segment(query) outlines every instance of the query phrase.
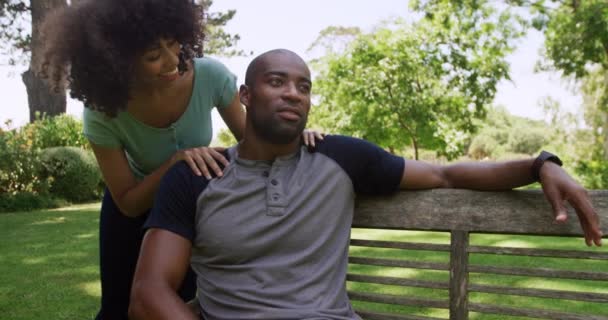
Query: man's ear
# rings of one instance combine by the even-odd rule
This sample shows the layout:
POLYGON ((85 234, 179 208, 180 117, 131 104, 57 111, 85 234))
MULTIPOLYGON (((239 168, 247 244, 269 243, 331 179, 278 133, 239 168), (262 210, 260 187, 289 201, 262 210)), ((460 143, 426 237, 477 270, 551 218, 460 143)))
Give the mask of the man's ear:
POLYGON ((249 88, 245 85, 244 84, 240 86, 239 93, 240 102, 247 108, 249 105, 249 88))

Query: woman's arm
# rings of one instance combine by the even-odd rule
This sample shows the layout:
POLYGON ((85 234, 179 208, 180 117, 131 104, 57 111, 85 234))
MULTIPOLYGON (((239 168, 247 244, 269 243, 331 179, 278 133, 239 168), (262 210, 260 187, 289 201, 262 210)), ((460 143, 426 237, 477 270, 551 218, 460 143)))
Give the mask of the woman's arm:
POLYGON ((141 215, 152 206, 154 196, 159 185, 161 178, 164 174, 174 163, 171 158, 141 181, 136 179, 129 166, 124 151, 119 148, 109 148, 96 145, 91 142, 91 146, 95 155, 105 182, 116 204, 123 214, 130 217, 135 217, 141 215))
POLYGON ((212 175, 209 171, 210 166, 216 175, 221 176, 223 172, 216 163, 229 164, 224 156, 213 148, 201 147, 180 150, 142 180, 138 181, 132 173, 123 150, 119 148, 108 148, 90 143, 95 155, 105 182, 116 204, 123 214, 130 217, 137 217, 152 207, 154 197, 162 177, 174 163, 182 160, 186 161, 195 174, 211 179, 212 175))
POLYGON ((218 110, 220 115, 237 141, 240 141, 243 137, 245 129, 245 124, 246 114, 245 110, 241 104, 238 93, 237 93, 230 104, 224 108, 218 110))

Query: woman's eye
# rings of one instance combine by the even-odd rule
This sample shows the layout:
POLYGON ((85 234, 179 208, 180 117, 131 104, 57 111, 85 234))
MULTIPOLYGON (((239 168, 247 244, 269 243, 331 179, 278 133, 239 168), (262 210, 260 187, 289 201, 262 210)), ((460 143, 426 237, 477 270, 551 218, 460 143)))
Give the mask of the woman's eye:
POLYGON ((153 62, 159 59, 160 58, 160 54, 158 55, 154 55, 146 57, 146 60, 150 62, 153 62))

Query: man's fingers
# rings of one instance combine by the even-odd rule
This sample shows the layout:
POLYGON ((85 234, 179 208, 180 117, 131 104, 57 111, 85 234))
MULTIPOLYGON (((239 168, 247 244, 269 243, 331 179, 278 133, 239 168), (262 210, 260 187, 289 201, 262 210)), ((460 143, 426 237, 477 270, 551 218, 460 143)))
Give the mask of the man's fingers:
POLYGON ((564 200, 559 191, 555 188, 544 187, 545 195, 552 208, 555 219, 554 221, 558 223, 564 223, 567 219, 567 210, 564 204, 564 200))
POLYGON ((582 228, 585 235, 585 240, 588 246, 594 245, 601 246, 602 238, 602 233, 600 227, 599 217, 586 193, 582 193, 579 195, 572 197, 569 201, 576 211, 582 228))

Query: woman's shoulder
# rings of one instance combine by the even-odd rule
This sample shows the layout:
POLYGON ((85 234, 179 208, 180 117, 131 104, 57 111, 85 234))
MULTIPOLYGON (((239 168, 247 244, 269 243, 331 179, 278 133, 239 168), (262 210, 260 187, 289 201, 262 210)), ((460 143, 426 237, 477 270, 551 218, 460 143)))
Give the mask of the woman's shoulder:
POLYGON ((194 67, 196 71, 197 76, 209 76, 213 78, 221 77, 225 77, 227 75, 232 75, 232 73, 223 63, 218 60, 214 58, 206 57, 202 57, 200 58, 195 58, 193 61, 194 67))

